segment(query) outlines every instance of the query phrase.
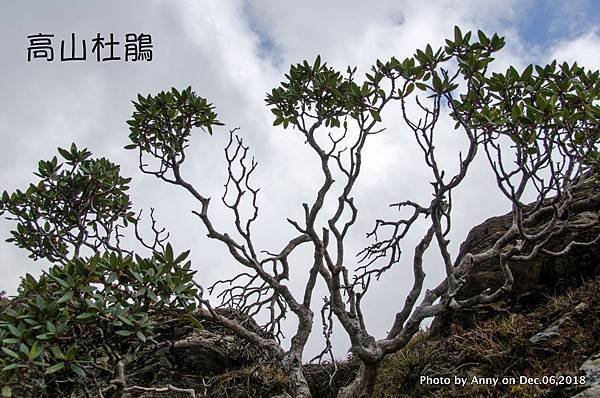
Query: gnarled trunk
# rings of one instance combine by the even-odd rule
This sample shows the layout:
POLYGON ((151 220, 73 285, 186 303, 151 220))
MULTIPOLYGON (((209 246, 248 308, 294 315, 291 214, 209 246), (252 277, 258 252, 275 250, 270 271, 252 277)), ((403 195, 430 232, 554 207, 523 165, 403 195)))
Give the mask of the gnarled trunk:
POLYGON ((300 356, 289 351, 284 357, 282 361, 282 365, 288 377, 292 394, 296 398, 311 398, 311 393, 307 382, 302 371, 302 362, 300 356))
POLYGON ((352 382, 352 383, 347 386, 340 389, 336 398, 367 398, 372 396, 376 379, 379 364, 366 364, 362 361, 358 373, 352 382))

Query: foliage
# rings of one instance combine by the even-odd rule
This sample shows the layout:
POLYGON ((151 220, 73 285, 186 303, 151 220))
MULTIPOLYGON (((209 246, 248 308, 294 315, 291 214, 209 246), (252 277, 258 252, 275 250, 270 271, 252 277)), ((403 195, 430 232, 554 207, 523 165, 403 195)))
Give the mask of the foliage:
POLYGON ((30 380, 34 374, 40 382, 49 386, 72 373, 80 377, 93 376, 103 369, 100 359, 105 357, 105 372, 112 373, 111 362, 118 356, 135 351, 152 340, 154 317, 162 313, 175 310, 188 313, 196 309, 196 296, 198 292, 192 280, 195 272, 190 270, 191 261, 186 261, 189 252, 185 252, 174 258, 172 247, 168 244, 164 253, 156 253, 150 258, 122 256, 115 253, 99 254, 87 259, 77 258, 64 265, 52 267, 37 280, 28 274, 23 279, 17 296, 0 312, 0 338, 3 347, 0 356, 0 380, 7 385, 18 382, 20 376, 27 374, 30 380))
POLYGON ((174 87, 171 91, 161 92, 155 96, 149 94, 146 98, 138 94, 138 102, 133 101, 135 111, 131 119, 127 121, 131 132, 129 136, 131 143, 124 148, 133 149, 139 148, 141 152, 148 153, 162 161, 161 168, 171 164, 181 163, 185 158, 184 150, 190 137, 193 127, 198 127, 212 135, 213 126, 223 125, 217 119, 217 115, 213 110, 213 106, 205 99, 199 96, 189 87, 180 92, 174 87))
POLYGON ((286 74, 286 81, 282 82, 280 87, 275 88, 267 95, 266 104, 272 106, 272 112, 275 116, 274 126, 282 124, 285 129, 289 124, 300 127, 302 123, 300 115, 308 111, 314 111, 320 121, 324 122, 325 127, 341 127, 340 118, 349 115, 355 119, 366 110, 372 111, 373 118, 381 120, 377 109, 374 105, 379 97, 385 93, 379 93, 374 85, 367 82, 360 85, 353 81, 353 76, 357 68, 348 68, 346 77, 325 63, 321 63, 321 59, 319 55, 311 66, 307 61, 291 66, 289 74, 286 74))
POLYGON ((93 158, 87 149, 78 149, 73 143, 69 150, 58 148, 59 154, 64 161, 59 162, 56 156, 48 161, 40 161, 36 175, 40 179, 37 183, 31 184, 26 191, 17 190, 11 194, 5 191, 0 200, 0 214, 9 213, 9 219, 16 221, 16 228, 11 232, 12 237, 7 240, 30 252, 30 257, 34 259, 47 258, 51 261, 66 261, 69 255, 79 256, 81 246, 95 251, 110 244, 110 239, 118 233, 116 229, 119 224, 127 225, 128 221, 135 221, 127 192, 130 179, 120 176, 120 167, 104 158, 93 158))

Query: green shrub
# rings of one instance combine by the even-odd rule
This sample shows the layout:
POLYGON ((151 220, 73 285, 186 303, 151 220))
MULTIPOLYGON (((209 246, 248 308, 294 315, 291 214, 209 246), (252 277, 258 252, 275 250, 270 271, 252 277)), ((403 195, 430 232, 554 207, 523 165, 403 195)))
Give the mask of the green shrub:
MULTIPOLYGON (((152 340, 153 332, 153 317, 169 311, 190 312, 196 308, 198 292, 192 279, 195 272, 190 270, 191 261, 186 261, 189 252, 184 252, 175 258, 171 246, 167 245, 164 253, 156 253, 150 258, 124 256, 114 253, 98 255, 85 259, 75 259, 64 265, 52 267, 37 280, 29 274, 23 279, 17 295, 0 313, 0 340, 2 344, 0 355, 0 384, 7 386, 27 380, 34 380, 46 389, 61 377, 93 377, 105 371, 112 373, 116 361, 152 340)), ((10 396, 10 390, 5 387, 4 394, 10 396)))

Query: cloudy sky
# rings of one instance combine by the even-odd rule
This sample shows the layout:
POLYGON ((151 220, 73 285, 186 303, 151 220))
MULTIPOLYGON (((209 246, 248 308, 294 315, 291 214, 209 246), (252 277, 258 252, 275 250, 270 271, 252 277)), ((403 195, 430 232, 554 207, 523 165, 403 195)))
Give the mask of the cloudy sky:
MULTIPOLYGON (((377 59, 403 58, 429 43, 437 47, 452 34, 454 25, 506 36, 507 47, 498 55, 495 68, 501 70, 512 64, 521 69, 530 63, 542 64, 554 60, 575 62, 590 68, 600 68, 600 8, 595 0, 549 1, 347 1, 165 1, 20 1, 0 1, 0 142, 0 189, 10 191, 27 186, 39 159, 51 159, 58 146, 68 146, 72 141, 122 165, 123 174, 133 177, 131 194, 136 209, 155 207, 161 223, 170 230, 176 250, 191 248, 198 281, 206 285, 238 270, 219 244, 205 240, 205 230, 189 212, 197 205, 184 193, 138 172, 135 156, 121 148, 127 144, 128 129, 125 123, 133 111, 130 101, 137 95, 191 85, 196 92, 213 102, 225 127, 212 137, 195 137, 184 173, 207 195, 221 197, 225 173, 222 149, 226 143, 226 128, 238 127, 260 165, 255 180, 262 188, 260 197, 261 215, 256 235, 262 249, 275 250, 294 233, 285 218, 301 216, 301 203, 312 199, 321 180, 313 156, 296 133, 272 127, 272 115, 264 105, 265 93, 277 85, 292 64, 319 55, 332 66, 343 68, 350 64, 365 72, 377 59), (143 32, 151 34, 154 48, 152 62, 97 62, 90 52, 92 37, 111 34, 123 44, 125 34, 143 32), (36 60, 27 61, 28 35, 39 33, 54 34, 55 61, 36 60), (89 44, 86 62, 60 62, 60 40, 65 40, 68 49, 71 32, 89 44)), ((364 170, 355 194, 361 212, 349 242, 349 252, 356 252, 365 245, 364 235, 376 218, 393 215, 387 204, 404 199, 428 200, 428 171, 422 167, 420 154, 398 118, 398 109, 385 113, 386 133, 375 138, 366 150, 364 170)), ((455 222, 452 240, 454 254, 470 228, 508 208, 498 196, 484 163, 478 163, 455 199, 455 222)), ((379 337, 385 333, 413 278, 403 262, 369 294, 365 310, 370 331, 379 337)), ((13 294, 21 276, 28 272, 38 274, 48 264, 31 262, 24 252, 4 242, 0 250, 0 289, 13 294)), ((451 164, 460 145, 455 136, 440 135, 440 148, 447 148, 443 158, 451 164)), ((305 277, 308 261, 299 255, 292 277, 300 288, 305 277)), ((434 257, 426 266, 430 286, 437 282, 442 270, 434 257)), ((215 204, 212 210, 218 226, 227 230, 231 218, 215 204)), ((340 333, 336 337, 336 352, 341 356, 348 345, 340 333)), ((0 223, 0 237, 8 238, 11 222, 0 223)), ((315 353, 319 343, 317 326, 309 350, 315 353)), ((409 254, 416 238, 410 237, 405 246, 409 254)))

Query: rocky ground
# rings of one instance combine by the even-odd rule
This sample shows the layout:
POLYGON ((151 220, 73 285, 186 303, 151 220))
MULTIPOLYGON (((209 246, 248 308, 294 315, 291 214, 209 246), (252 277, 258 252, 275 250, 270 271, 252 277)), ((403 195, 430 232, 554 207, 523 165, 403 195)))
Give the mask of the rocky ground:
POLYGON ((562 294, 545 296, 534 306, 516 311, 498 313, 483 321, 476 321, 466 329, 458 323, 453 323, 446 336, 427 331, 421 332, 405 349, 389 358, 382 365, 376 391, 378 397, 572 397, 599 397, 600 382, 600 277, 587 281, 577 288, 566 289, 562 294), (450 378, 450 385, 434 384, 435 380, 445 377, 450 378), (512 377, 517 381, 513 384, 501 383, 503 377, 512 377), (486 384, 472 383, 474 377, 483 378, 486 384), (464 386, 455 384, 456 377, 467 381, 464 386), (492 386, 493 378, 499 378, 498 385, 492 386), (420 380, 422 376, 430 377, 424 381, 420 380), (541 384, 534 384, 536 377, 541 384))

